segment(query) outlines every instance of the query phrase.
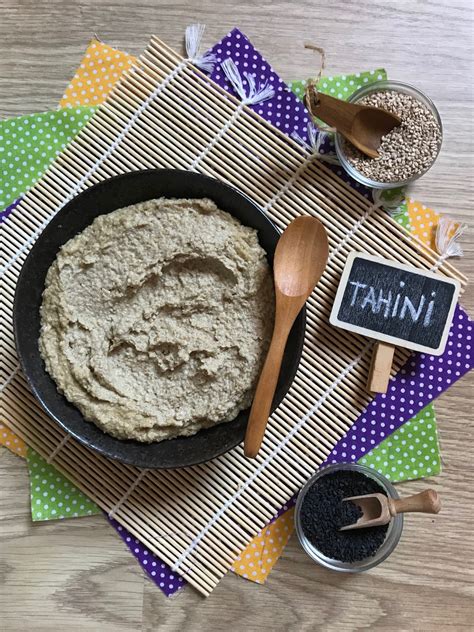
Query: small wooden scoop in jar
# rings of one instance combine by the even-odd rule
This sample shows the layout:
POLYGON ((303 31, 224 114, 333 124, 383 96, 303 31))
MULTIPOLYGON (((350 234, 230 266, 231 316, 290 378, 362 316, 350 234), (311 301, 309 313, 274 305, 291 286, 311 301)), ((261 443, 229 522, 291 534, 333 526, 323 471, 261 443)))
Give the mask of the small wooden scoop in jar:
POLYGON ((324 94, 317 91, 314 85, 310 84, 307 88, 305 99, 306 105, 312 116, 319 118, 332 127, 336 128, 338 132, 354 145, 358 149, 371 158, 379 157, 378 149, 384 136, 401 123, 400 118, 384 109, 347 102, 324 94))
POLYGON ((350 530, 384 525, 389 523, 392 518, 399 513, 416 512, 435 514, 439 512, 441 507, 438 493, 432 489, 428 489, 420 493, 401 499, 393 499, 381 493, 377 493, 359 496, 344 498, 343 501, 350 501, 359 506, 363 513, 356 523, 349 525, 340 528, 340 531, 350 530))

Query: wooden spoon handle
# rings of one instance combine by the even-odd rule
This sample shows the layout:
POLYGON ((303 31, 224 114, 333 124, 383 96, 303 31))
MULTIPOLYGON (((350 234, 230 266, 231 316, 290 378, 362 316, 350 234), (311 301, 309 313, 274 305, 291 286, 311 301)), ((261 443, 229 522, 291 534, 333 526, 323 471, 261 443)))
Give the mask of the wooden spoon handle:
POLYGON ((432 489, 428 489, 422 492, 399 500, 391 499, 389 506, 391 515, 394 516, 399 513, 418 512, 436 514, 440 511, 441 506, 439 497, 436 491, 432 489))
POLYGON ((291 324, 286 328, 275 326, 274 332, 264 365, 260 375, 252 405, 249 417, 244 444, 244 454, 249 458, 255 458, 259 451, 263 438, 268 420, 275 391, 277 384, 286 343, 291 328, 291 324))

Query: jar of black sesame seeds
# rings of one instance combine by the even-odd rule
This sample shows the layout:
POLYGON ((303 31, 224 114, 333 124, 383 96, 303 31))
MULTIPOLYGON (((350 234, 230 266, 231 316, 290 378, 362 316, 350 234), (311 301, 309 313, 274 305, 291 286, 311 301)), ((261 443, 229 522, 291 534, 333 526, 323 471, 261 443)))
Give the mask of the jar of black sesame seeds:
POLYGON ((401 124, 383 138, 379 150, 379 158, 370 158, 359 151, 352 144, 337 133, 335 137, 336 152, 340 162, 349 175, 357 181, 371 188, 388 189, 404 186, 416 180, 431 168, 439 154, 442 142, 442 125, 439 113, 433 102, 419 90, 408 84, 396 81, 384 80, 362 87, 352 94, 348 101, 382 108, 401 117, 401 124))
POLYGON ((329 569, 341 572, 352 573, 366 571, 386 560, 396 547, 401 537, 403 526, 403 514, 397 514, 386 527, 377 527, 340 532, 339 527, 357 521, 357 512, 351 520, 351 512, 346 503, 342 505, 342 496, 354 496, 369 493, 381 492, 395 499, 399 498, 397 491, 386 478, 371 468, 356 464, 350 463, 332 465, 319 469, 308 481, 299 494, 295 509, 295 527, 300 542, 307 554, 317 563, 329 569), (341 507, 345 515, 341 518, 341 507))

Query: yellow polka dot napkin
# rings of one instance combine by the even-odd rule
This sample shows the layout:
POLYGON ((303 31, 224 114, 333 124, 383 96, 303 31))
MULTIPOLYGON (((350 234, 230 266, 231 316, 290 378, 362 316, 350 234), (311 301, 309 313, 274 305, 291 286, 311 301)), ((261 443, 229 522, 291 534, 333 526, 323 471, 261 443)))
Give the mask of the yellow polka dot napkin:
POLYGON ((266 527, 255 537, 252 540, 235 561, 231 570, 245 578, 258 583, 264 583, 267 578, 270 571, 278 560, 282 553, 294 529, 294 508, 291 508, 280 516, 277 520, 266 527))
POLYGON ((436 235, 436 228, 439 222, 440 214, 427 207, 420 202, 407 197, 407 206, 411 232, 419 239, 436 251, 435 237, 436 235))
POLYGON ((22 458, 26 458, 27 447, 23 440, 15 435, 7 426, 0 422, 0 445, 2 445, 9 449, 12 452, 22 457, 22 458))
POLYGON ((122 74, 131 67, 135 60, 133 56, 108 46, 93 38, 89 45, 78 69, 59 104, 59 108, 70 107, 76 107, 81 105, 96 106, 102 103, 122 74))

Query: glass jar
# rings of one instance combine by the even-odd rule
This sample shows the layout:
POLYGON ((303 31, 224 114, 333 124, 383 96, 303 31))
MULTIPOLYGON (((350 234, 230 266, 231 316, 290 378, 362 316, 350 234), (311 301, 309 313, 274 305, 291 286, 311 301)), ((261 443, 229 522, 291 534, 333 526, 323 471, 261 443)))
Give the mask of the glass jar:
POLYGON ((303 500, 309 488, 324 475, 340 471, 352 471, 361 473, 374 480, 382 487, 387 495, 395 499, 399 498, 398 494, 393 485, 383 476, 373 469, 357 464, 347 463, 349 464, 335 464, 320 469, 312 476, 301 490, 297 499, 295 510, 295 521, 296 531, 300 542, 305 551, 314 561, 327 568, 336 571, 350 573, 366 571, 376 566, 385 560, 395 549, 401 537, 403 526, 403 514, 398 514, 390 521, 384 541, 374 555, 363 560, 350 563, 328 558, 315 547, 304 534, 302 527, 300 514, 303 500))
POLYGON ((361 173, 350 163, 344 151, 344 139, 341 134, 335 133, 335 145, 338 158, 341 164, 348 174, 357 181, 368 187, 379 189, 390 189, 404 186, 418 179, 428 171, 437 159, 441 148, 443 133, 441 119, 438 110, 430 98, 425 95, 418 89, 408 84, 402 82, 386 80, 382 80, 362 87, 352 94, 348 100, 349 102, 354 103, 358 101, 364 97, 376 92, 385 91, 395 91, 407 94, 418 100, 430 110, 436 119, 440 127, 441 139, 439 144, 437 153, 430 165, 422 172, 416 174, 408 179, 396 182, 381 182, 372 180, 361 173))

